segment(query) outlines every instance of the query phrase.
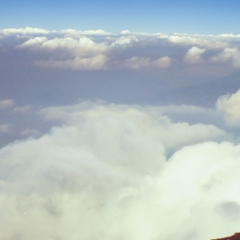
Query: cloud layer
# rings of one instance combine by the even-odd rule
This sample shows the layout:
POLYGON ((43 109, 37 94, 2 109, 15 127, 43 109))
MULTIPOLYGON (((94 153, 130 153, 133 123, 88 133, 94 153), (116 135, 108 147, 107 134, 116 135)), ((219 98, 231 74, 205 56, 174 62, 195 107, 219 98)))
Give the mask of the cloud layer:
POLYGON ((92 70, 121 69, 144 70, 152 69, 159 70, 170 71, 174 68, 180 67, 184 70, 189 72, 189 67, 196 66, 195 73, 202 75, 206 73, 225 75, 232 71, 240 68, 239 51, 239 35, 225 34, 213 36, 178 34, 168 35, 160 33, 153 34, 128 32, 128 30, 123 31, 119 34, 107 33, 102 30, 88 31, 77 31, 72 29, 68 29, 59 31, 52 31, 28 27, 24 29, 5 29, 0 32, 2 47, 3 49, 8 39, 15 39, 13 43, 17 51, 30 51, 33 55, 34 60, 31 64, 43 67, 54 68, 62 68, 76 70, 92 70), (210 67, 214 67, 215 71, 211 71, 210 67))
POLYGON ((0 239, 9 240, 66 240, 94 240, 98 239, 111 240, 155 240, 192 239, 199 240, 221 237, 239 231, 240 202, 239 198, 240 144, 240 117, 239 113, 240 91, 219 97, 225 89, 225 82, 221 80, 222 88, 218 93, 218 81, 209 82, 209 85, 197 85, 201 90, 197 96, 191 87, 181 88, 186 83, 190 84, 199 78, 201 83, 211 76, 224 76, 239 69, 239 35, 231 35, 206 36, 182 34, 161 34, 133 33, 125 29, 119 34, 108 33, 101 30, 79 31, 71 29, 56 31, 34 28, 6 29, 0 31, 0 64, 2 87, 0 102, 0 205, 0 239), (206 90, 216 89, 216 104, 212 108, 184 105, 177 101, 172 101, 175 105, 158 106, 139 104, 116 104, 99 100, 98 93, 115 95, 120 94, 122 99, 137 93, 140 100, 145 96, 156 98, 170 94, 170 99, 180 92, 186 100, 192 95, 195 100, 205 99, 205 89, 201 86, 211 86, 206 90), (84 95, 90 89, 92 94, 84 95), (113 93, 108 89, 117 89, 113 93), (168 88, 171 84, 175 88, 168 88))
MULTIPOLYGON (((7 240, 49 239, 92 240, 101 238, 106 240, 119 239, 141 240, 152 239, 207 239, 231 234, 238 230, 240 207, 239 194, 240 147, 239 142, 232 143, 227 132, 214 125, 221 112, 229 110, 235 105, 238 92, 232 96, 219 98, 216 109, 209 110, 191 106, 177 107, 178 106, 160 107, 107 104, 103 102, 84 102, 73 105, 59 106, 37 109, 36 113, 47 123, 51 122, 52 128, 37 138, 32 137, 11 143, 0 150, 0 172, 1 182, 0 205, 1 212, 0 237, 7 240), (192 114, 212 115, 212 124, 201 123, 201 117, 198 123, 191 124, 187 121, 170 120, 181 113, 185 116, 192 114)), ((14 110, 20 107, 10 106, 11 100, 1 102, 15 113, 24 114, 32 108, 21 112, 14 110)), ((29 129, 24 132, 33 136, 36 132, 29 129)))

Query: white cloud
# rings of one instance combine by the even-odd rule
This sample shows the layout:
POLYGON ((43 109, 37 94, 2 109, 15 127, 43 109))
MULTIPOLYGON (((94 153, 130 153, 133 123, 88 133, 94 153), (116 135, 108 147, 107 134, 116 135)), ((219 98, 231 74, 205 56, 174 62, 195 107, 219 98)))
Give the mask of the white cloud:
POLYGON ((44 29, 38 28, 27 27, 25 28, 11 28, 3 29, 1 32, 5 35, 18 34, 27 35, 44 34, 48 34, 50 31, 44 29))
POLYGON ((236 48, 226 48, 216 56, 212 57, 210 60, 210 61, 215 62, 223 62, 231 61, 233 66, 237 68, 240 68, 240 51, 236 48))
POLYGON ((104 42, 100 43, 96 43, 89 38, 85 37, 81 37, 78 39, 71 37, 48 39, 45 37, 35 37, 37 38, 30 39, 19 46, 19 48, 31 48, 38 51, 44 50, 45 51, 55 51, 55 60, 52 56, 50 60, 44 60, 36 61, 35 64, 39 66, 48 67, 69 69, 78 70, 97 70, 106 68, 107 57, 101 53, 106 52, 107 48, 106 44, 104 42), (59 53, 61 53, 60 59, 59 57, 59 53))
POLYGON ((72 55, 77 56, 93 56, 102 53, 106 51, 107 47, 104 43, 100 43, 98 44, 93 41, 89 38, 85 37, 80 37, 79 39, 75 39, 71 37, 48 39, 45 37, 35 37, 37 38, 30 39, 25 42, 18 47, 23 48, 30 47, 37 50, 45 49, 46 50, 65 50, 69 51, 72 55))
POLYGON ((138 240, 155 239, 183 240, 193 238, 197 240, 213 238, 232 234, 238 228, 240 206, 239 195, 239 167, 240 147, 227 142, 219 143, 205 141, 217 139, 225 133, 214 126, 201 124, 174 123, 161 114, 161 108, 85 102, 76 105, 45 108, 40 113, 46 120, 61 121, 62 126, 53 128, 49 133, 37 139, 29 139, 16 142, 0 149, 0 173, 1 181, 0 204, 0 238, 5 240, 16 239, 66 239, 73 240, 77 239, 92 240, 100 237, 105 240, 120 239, 138 240), (168 160, 165 153, 170 148, 174 149, 174 153, 168 160))
MULTIPOLYGON (((114 41, 111 46, 113 47, 122 46, 127 47, 125 46, 130 46, 132 43, 137 42, 139 41, 137 37, 134 35, 130 35, 126 36, 121 36, 114 41)), ((126 34, 125 32, 124 34, 126 34)))
POLYGON ((199 48, 194 46, 195 47, 190 48, 186 54, 184 58, 184 61, 189 64, 202 64, 204 61, 201 56, 206 50, 204 49, 199 48))
POLYGON ((198 35, 182 34, 178 34, 176 33, 172 35, 169 35, 160 33, 159 35, 158 33, 158 38, 162 39, 166 39, 170 42, 175 43, 173 44, 188 45, 195 45, 200 46, 204 48, 208 49, 225 48, 229 46, 228 40, 227 42, 225 38, 226 37, 219 35, 220 36, 206 35, 198 35))
POLYGON ((59 48, 66 48, 71 50, 75 49, 78 53, 76 54, 79 54, 79 51, 85 51, 102 52, 106 50, 106 46, 103 44, 97 44, 95 43, 90 39, 86 37, 75 39, 68 37, 69 38, 65 38, 51 39, 43 43, 42 46, 44 48, 54 49, 59 48))
POLYGON ((41 111, 41 115, 47 120, 51 120, 60 121, 65 124, 76 124, 80 119, 97 122, 101 121, 104 116, 117 116, 134 122, 142 131, 147 133, 157 139, 160 143, 164 145, 167 151, 170 150, 177 149, 182 146, 192 143, 197 143, 205 140, 216 139, 224 135, 225 132, 212 125, 194 124, 190 126, 187 122, 177 123, 172 123, 170 119, 165 116, 162 116, 162 108, 153 108, 149 109, 141 108, 130 108, 124 105, 120 107, 117 105, 104 106, 102 104, 98 106, 87 105, 87 110, 84 110, 86 107, 85 103, 73 106, 46 108, 41 111), (154 122, 156 118, 158 122, 154 122))
MULTIPOLYGON (((42 29, 27 28, 23 29, 5 29, 0 32, 1 37, 7 41, 9 37, 15 37, 17 50, 24 54, 26 50, 31 49, 34 60, 33 64, 38 62, 45 62, 46 64, 38 64, 44 66, 49 62, 49 66, 61 65, 65 60, 70 69, 76 69, 81 70, 86 68, 73 67, 74 63, 83 59, 97 58, 103 54, 109 63, 108 69, 121 69, 125 67, 137 70, 142 67, 144 68, 149 67, 157 69, 160 68, 168 68, 169 73, 172 68, 173 61, 180 74, 189 74, 194 64, 194 74, 200 76, 208 74, 219 76, 223 76, 228 74, 233 70, 229 63, 230 61, 234 67, 238 68, 240 65, 240 56, 238 48, 240 38, 236 35, 199 35, 181 34, 177 33, 170 35, 159 33, 154 34, 144 33, 131 33, 127 29, 118 34, 109 33, 102 30, 97 30, 81 31, 72 29, 56 30, 49 31, 42 29), (187 48, 190 50, 185 54, 187 48)), ((0 47, 4 48, 4 44, 0 47)))
POLYGON ((128 30, 125 30, 121 31, 121 34, 130 34, 130 31, 128 30))
POLYGON ((240 106, 240 90, 237 91, 237 92, 231 95, 226 95, 222 96, 217 100, 216 107, 218 110, 223 112, 227 124, 231 126, 240 126, 240 110, 239 112, 240 106))
POLYGON ((47 41, 47 37, 45 36, 43 37, 38 37, 32 38, 28 40, 19 46, 20 48, 23 47, 41 47, 43 43, 47 41))
POLYGON ((228 38, 239 38, 240 36, 240 34, 235 35, 233 34, 225 33, 227 34, 222 34, 218 35, 221 37, 228 38))
POLYGON ((152 64, 157 67, 164 68, 166 68, 170 66, 171 64, 171 59, 167 56, 163 56, 165 57, 161 57, 156 60, 153 61, 152 64))

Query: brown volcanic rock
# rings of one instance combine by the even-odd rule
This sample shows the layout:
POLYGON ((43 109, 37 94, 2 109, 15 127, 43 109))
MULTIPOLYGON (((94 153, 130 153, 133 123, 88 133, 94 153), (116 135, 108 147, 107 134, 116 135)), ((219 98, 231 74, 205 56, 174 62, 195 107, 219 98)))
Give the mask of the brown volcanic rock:
POLYGON ((222 238, 212 239, 210 240, 240 240, 240 232, 235 233, 234 235, 227 237, 222 238))

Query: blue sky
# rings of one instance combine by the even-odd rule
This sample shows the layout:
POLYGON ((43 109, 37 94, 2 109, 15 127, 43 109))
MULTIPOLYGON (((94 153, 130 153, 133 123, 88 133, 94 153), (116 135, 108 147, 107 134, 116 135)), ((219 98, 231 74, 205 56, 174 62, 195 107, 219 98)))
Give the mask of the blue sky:
POLYGON ((111 1, 107 0, 101 1, 92 0, 88 1, 78 1, 74 0, 66 1, 58 1, 54 0, 50 1, 43 0, 39 1, 11 1, 2 1, 0 13, 1 17, 0 26, 1 29, 10 27, 17 28, 29 26, 50 29, 59 29, 72 28, 82 30, 97 29, 101 29, 112 32, 119 32, 125 29, 132 31, 143 32, 158 32, 171 33, 178 32, 180 33, 203 34, 238 33, 239 19, 239 12, 240 2, 232 0, 228 1, 224 0, 214 1, 188 1, 190 0, 178 1, 174 0, 170 1, 158 1, 154 0, 148 1, 123 1, 111 1))

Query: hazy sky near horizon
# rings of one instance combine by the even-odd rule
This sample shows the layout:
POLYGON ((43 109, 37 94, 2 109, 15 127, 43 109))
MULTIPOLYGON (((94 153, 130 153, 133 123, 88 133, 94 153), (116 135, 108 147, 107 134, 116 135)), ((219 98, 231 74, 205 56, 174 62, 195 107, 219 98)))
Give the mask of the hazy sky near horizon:
POLYGON ((8 1, 2 1, 0 13, 1 13, 0 29, 13 27, 18 28, 23 28, 28 26, 56 30, 71 28, 79 30, 102 29, 106 31, 116 33, 126 29, 131 31, 152 33, 161 32, 171 34, 175 32, 193 34, 214 34, 229 33, 238 34, 239 16, 238 12, 240 5, 239 1, 231 0, 222 0, 216 1, 210 0, 197 1, 185 0, 181 1, 173 0, 153 0, 147 1, 143 0, 133 1, 120 0, 116 1, 107 0, 101 1, 94 0, 86 1, 68 0, 70 1, 49 1, 45 0, 37 1, 29 1, 25 0, 21 1, 13 0, 8 1))
POLYGON ((239 231, 240 211, 240 79, 240 41, 238 9, 240 5, 238 1, 79 1, 6 1, 1 4, 0 20, 0 239, 9 240, 162 240, 204 240, 227 236, 239 231))

